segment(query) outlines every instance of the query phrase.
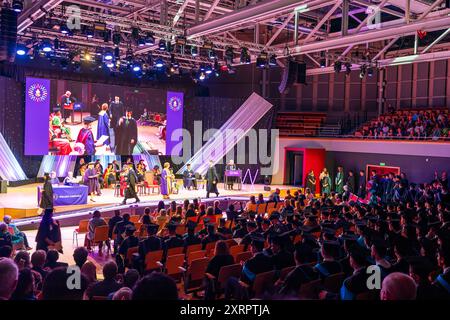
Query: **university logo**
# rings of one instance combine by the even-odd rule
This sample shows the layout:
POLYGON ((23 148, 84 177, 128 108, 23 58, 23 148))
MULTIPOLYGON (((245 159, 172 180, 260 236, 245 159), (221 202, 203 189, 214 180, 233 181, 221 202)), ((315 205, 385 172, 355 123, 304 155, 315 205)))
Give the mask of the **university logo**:
POLYGON ((48 91, 46 87, 41 84, 37 83, 35 83, 30 86, 28 90, 28 95, 31 100, 35 102, 43 102, 47 99, 48 95, 48 91))
POLYGON ((182 105, 181 99, 177 97, 171 97, 169 101, 169 106, 171 110, 175 111, 179 111, 181 109, 182 105))
POLYGON ((53 193, 53 199, 54 201, 58 200, 59 196, 59 195, 55 193, 54 195, 53 193))

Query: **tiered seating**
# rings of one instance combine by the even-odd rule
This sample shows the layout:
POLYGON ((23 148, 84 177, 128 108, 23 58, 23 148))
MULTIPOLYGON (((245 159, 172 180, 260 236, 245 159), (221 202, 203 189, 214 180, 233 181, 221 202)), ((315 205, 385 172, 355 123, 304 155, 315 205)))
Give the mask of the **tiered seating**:
POLYGON ((280 136, 313 136, 317 135, 319 129, 325 121, 326 115, 325 113, 295 112, 279 112, 276 119, 276 128, 280 130, 280 136))
POLYGON ((399 110, 386 114, 380 116, 365 123, 355 131, 354 137, 360 138, 379 139, 384 139, 433 140, 441 140, 448 139, 450 134, 449 125, 449 109, 409 109, 407 110, 399 110))

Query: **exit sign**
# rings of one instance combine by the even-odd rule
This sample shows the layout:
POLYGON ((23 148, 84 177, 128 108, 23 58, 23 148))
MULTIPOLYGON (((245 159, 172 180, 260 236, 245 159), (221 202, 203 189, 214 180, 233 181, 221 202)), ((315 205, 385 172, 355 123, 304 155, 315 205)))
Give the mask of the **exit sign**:
POLYGON ((382 161, 379 165, 381 166, 385 166, 386 164, 383 162, 382 161))

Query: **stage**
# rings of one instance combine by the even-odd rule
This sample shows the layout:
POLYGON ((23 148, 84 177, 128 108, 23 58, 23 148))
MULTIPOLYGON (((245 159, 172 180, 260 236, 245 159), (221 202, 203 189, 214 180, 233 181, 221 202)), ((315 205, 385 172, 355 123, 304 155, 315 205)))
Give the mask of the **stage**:
MULTIPOLYGON (((64 225, 73 225, 84 216, 90 215, 94 209, 98 209, 108 215, 112 214, 113 210, 130 210, 131 207, 134 213, 140 213, 146 207, 156 207, 159 201, 163 200, 162 195, 156 193, 144 195, 139 195, 141 202, 138 204, 134 204, 134 199, 128 199, 127 205, 121 205, 123 198, 114 195, 114 189, 102 189, 102 195, 93 197, 95 202, 91 202, 88 198, 88 203, 83 205, 55 206, 56 216, 62 219, 64 225)), ((27 226, 35 225, 41 219, 38 215, 37 188, 40 184, 30 184, 24 186, 9 188, 7 194, 0 194, 0 215, 11 215, 18 225, 27 226)), ((172 194, 169 200, 164 200, 167 206, 173 199, 181 204, 184 199, 188 199, 201 198, 203 202, 209 200, 208 202, 218 199, 225 203, 229 200, 246 202, 251 194, 257 194, 261 193, 266 197, 271 193, 268 191, 264 191, 264 185, 260 184, 254 185, 244 184, 241 190, 225 190, 223 183, 219 183, 219 198, 215 198, 215 194, 211 194, 209 199, 206 199, 206 189, 194 190, 186 190, 182 188, 178 194, 172 194)), ((285 190, 293 187, 272 185, 271 189, 279 188, 285 190)))

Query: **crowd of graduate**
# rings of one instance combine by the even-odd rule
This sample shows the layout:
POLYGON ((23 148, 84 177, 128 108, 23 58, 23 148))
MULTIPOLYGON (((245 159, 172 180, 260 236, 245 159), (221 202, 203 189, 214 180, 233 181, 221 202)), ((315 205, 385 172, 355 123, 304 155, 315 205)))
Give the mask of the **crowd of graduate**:
POLYGON ((355 132, 355 136, 376 139, 405 139, 412 140, 427 139, 438 140, 450 137, 449 125, 448 110, 440 110, 414 111, 396 111, 380 116, 376 119, 371 121, 355 132))
MULTIPOLYGON (((268 198, 251 196, 247 203, 231 203, 224 212, 219 201, 208 207, 199 200, 185 200, 181 206, 174 201, 166 208, 162 200, 153 212, 148 207, 137 223, 133 223, 130 215, 118 212, 106 221, 97 210, 90 220, 85 246, 75 249, 73 256, 82 273, 82 285, 79 290, 68 290, 66 281, 70 274, 66 273, 67 266, 58 262, 58 253, 53 246, 61 230, 50 209, 46 211, 36 238, 38 250, 31 255, 26 251, 13 251, 7 235, 9 231, 1 226, 0 298, 5 299, 201 299, 215 299, 219 298, 244 300, 253 297, 269 299, 331 299, 335 300, 378 299, 387 300, 450 299, 450 200, 447 181, 436 179, 416 189, 405 179, 400 183, 404 189, 401 197, 379 197, 376 203, 363 203, 349 200, 348 194, 331 192, 316 198, 306 196, 303 190, 288 190, 284 196, 277 188, 268 198), (108 226, 108 240, 104 243, 112 258, 103 267, 103 280, 98 281, 94 264, 87 259, 92 248, 95 229, 103 225, 108 226), (202 255, 199 259, 206 259, 201 272, 202 278, 194 296, 186 293, 189 285, 189 268, 195 264, 190 257, 194 245, 202 255), (181 273, 169 272, 169 262, 175 253, 182 256, 181 273), (148 260, 149 254, 161 252, 158 263, 152 265, 148 260), (223 279, 224 269, 235 270, 223 279)), ((376 187, 367 191, 376 193, 376 187)))

